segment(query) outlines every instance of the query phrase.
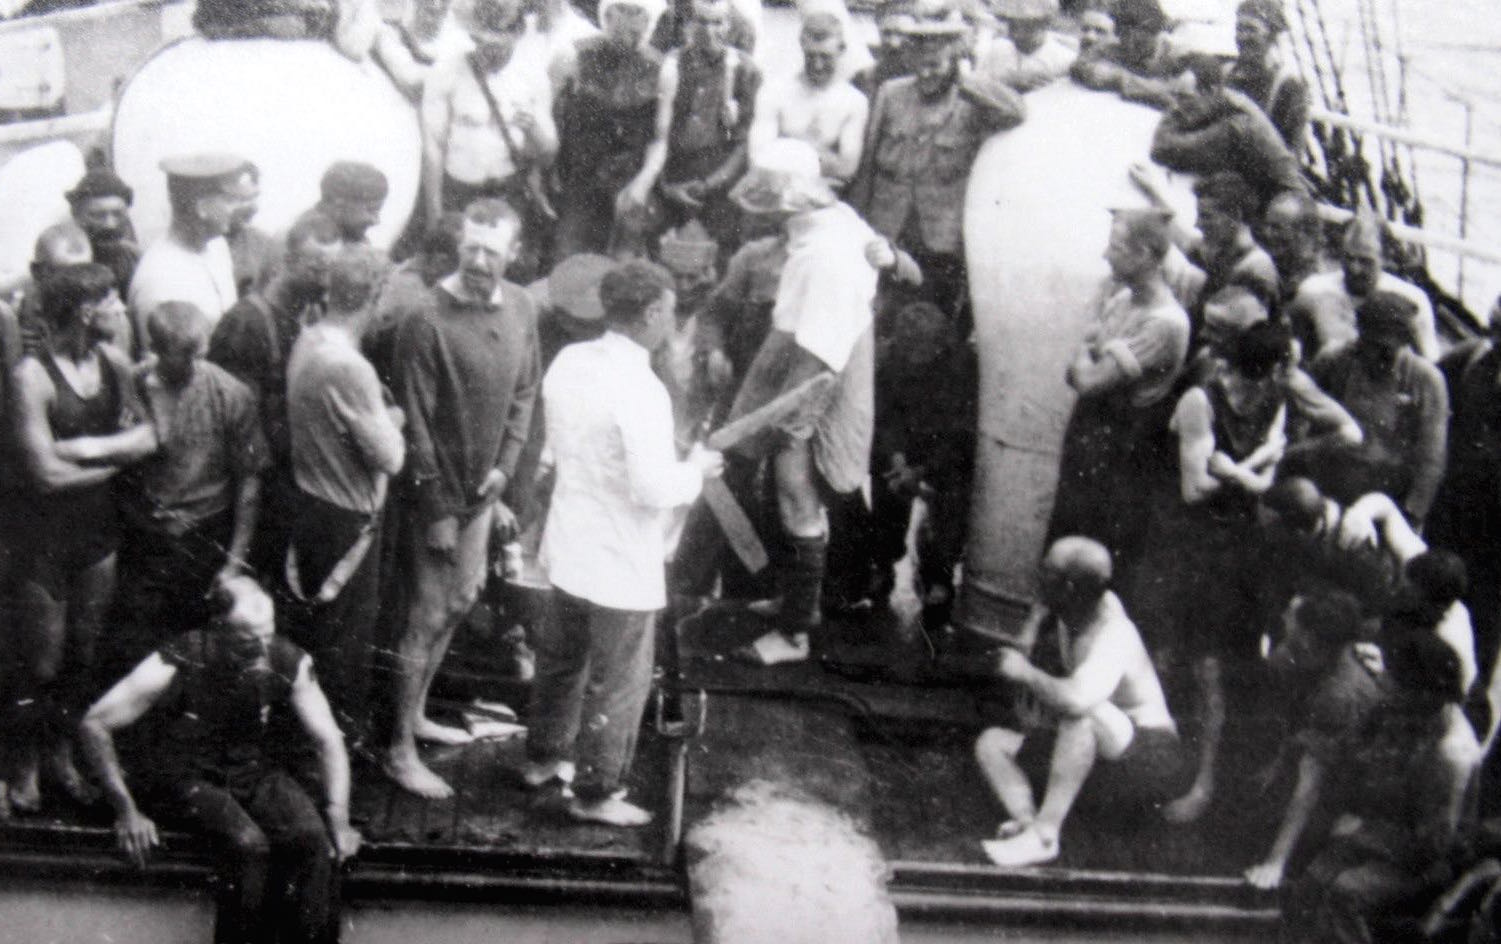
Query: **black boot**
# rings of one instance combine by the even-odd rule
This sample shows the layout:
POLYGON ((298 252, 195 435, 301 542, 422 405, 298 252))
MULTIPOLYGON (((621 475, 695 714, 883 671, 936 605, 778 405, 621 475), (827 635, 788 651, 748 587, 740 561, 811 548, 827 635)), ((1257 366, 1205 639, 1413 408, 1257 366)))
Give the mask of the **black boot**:
POLYGON ((822 623, 821 599, 827 559, 828 540, 826 536, 812 537, 791 537, 788 541, 789 555, 778 573, 781 605, 777 627, 788 637, 814 630, 822 623))
POLYGON ((787 542, 788 554, 778 569, 777 578, 779 595, 775 629, 733 653, 736 659, 763 666, 806 661, 810 655, 810 635, 822 622, 821 599, 827 549, 827 536, 813 538, 789 538, 787 542))

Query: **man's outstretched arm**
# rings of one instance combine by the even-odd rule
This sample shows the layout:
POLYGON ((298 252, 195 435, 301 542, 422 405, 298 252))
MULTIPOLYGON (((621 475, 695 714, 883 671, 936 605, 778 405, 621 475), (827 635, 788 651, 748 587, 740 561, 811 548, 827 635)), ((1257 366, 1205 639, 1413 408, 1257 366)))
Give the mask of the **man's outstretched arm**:
POLYGON ((344 739, 325 696, 313 675, 311 657, 304 657, 299 666, 291 695, 294 708, 304 728, 314 743, 319 758, 325 793, 325 810, 326 820, 334 840, 338 858, 342 861, 356 854, 363 839, 349 822, 350 767, 344 739))
POLYGON ((1271 848, 1264 860, 1246 870, 1244 874, 1249 884, 1262 889, 1272 889, 1281 885, 1287 863, 1319 800, 1324 773, 1322 764, 1312 755, 1305 752, 1299 761, 1297 781, 1271 848))
POLYGON ((115 830, 120 846, 137 866, 143 866, 150 850, 161 843, 155 825, 139 811, 126 783, 113 740, 113 733, 131 725, 148 711, 168 688, 176 674, 175 669, 154 652, 107 692, 90 708, 80 726, 80 738, 85 755, 103 787, 108 801, 116 814, 115 830))

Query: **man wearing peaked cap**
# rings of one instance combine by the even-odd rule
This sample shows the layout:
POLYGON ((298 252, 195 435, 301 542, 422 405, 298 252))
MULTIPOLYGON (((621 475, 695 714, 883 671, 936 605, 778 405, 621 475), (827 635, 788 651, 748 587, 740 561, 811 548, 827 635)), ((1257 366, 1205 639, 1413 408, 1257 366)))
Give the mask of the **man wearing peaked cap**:
POLYGON ((167 176, 167 188, 172 217, 168 232, 146 250, 138 265, 129 292, 129 305, 135 324, 134 334, 138 347, 144 342, 144 317, 164 302, 179 301, 194 304, 213 325, 238 299, 230 251, 225 238, 236 212, 255 190, 252 171, 245 158, 229 153, 205 152, 164 158, 159 165, 167 176))

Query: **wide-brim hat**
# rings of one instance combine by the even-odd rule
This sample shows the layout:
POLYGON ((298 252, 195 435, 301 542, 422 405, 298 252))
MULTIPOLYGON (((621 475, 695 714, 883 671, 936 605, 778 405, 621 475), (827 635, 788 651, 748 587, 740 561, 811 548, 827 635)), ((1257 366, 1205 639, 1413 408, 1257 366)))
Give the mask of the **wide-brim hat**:
POLYGON ((1059 14, 1059 0, 996 0, 990 6, 991 12, 999 19, 1025 21, 1050 20, 1059 14))
POLYGON ((946 0, 918 0, 913 9, 913 21, 903 27, 903 33, 915 39, 951 40, 967 35, 971 29, 958 6, 946 0))
POLYGON ((816 150, 808 142, 784 138, 771 142, 753 157, 751 170, 731 189, 729 196, 741 209, 750 214, 799 213, 830 206, 838 200, 837 196, 822 175, 816 150))
POLYGON ((451 11, 458 26, 477 41, 512 39, 517 34, 516 24, 524 21, 525 8, 521 0, 456 0, 451 11))

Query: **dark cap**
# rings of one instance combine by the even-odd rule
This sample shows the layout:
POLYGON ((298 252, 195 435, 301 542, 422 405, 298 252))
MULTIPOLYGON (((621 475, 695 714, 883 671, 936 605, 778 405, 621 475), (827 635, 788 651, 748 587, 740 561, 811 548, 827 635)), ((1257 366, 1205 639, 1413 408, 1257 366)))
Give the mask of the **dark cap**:
POLYGON ((1416 343, 1413 328, 1413 323, 1417 314, 1417 306, 1410 300, 1392 292, 1378 291, 1356 308, 1356 327, 1360 336, 1380 336, 1399 340, 1410 345, 1416 343))
POLYGON ((1278 34, 1287 31, 1288 23, 1281 4, 1278 0, 1242 0, 1236 11, 1238 16, 1246 16, 1259 20, 1265 24, 1271 33, 1278 34))
POLYGON ((388 181, 384 173, 371 164, 354 161, 338 161, 329 166, 320 181, 320 192, 323 200, 384 201, 389 191, 388 181))
POLYGON ((82 177, 74 188, 65 195, 70 205, 76 205, 86 200, 99 197, 118 197, 128 205, 133 203, 133 189, 112 171, 106 168, 96 168, 89 171, 82 177))
POLYGON ((1114 16, 1118 30, 1122 27, 1131 27, 1158 32, 1165 30, 1168 24, 1168 19, 1158 0, 1118 0, 1114 8, 1114 16))
POLYGON ((171 178, 208 182, 236 176, 248 170, 249 162, 243 157, 225 152, 202 152, 163 158, 158 166, 171 178))

